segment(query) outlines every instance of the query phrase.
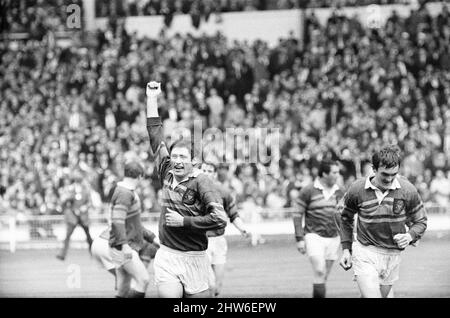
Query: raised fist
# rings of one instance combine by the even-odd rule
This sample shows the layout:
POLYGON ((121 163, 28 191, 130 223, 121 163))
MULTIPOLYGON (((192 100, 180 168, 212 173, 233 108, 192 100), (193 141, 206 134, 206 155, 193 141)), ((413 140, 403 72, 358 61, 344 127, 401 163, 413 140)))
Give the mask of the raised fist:
POLYGON ((146 93, 147 97, 154 97, 158 96, 161 92, 161 84, 160 82, 152 81, 148 83, 147 84, 146 89, 146 93))

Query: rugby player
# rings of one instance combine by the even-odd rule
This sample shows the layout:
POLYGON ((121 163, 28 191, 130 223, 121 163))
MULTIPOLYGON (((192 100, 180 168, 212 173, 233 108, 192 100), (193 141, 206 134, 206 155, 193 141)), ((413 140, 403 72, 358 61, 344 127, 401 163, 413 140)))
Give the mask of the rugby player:
MULTIPOLYGON (((114 276, 116 276, 115 266, 113 262, 111 257, 109 244, 110 228, 108 227, 97 237, 93 241, 91 248, 91 253, 95 260, 104 268, 114 276)), ((159 247, 159 241, 155 234, 149 230, 143 229, 144 242, 143 246, 139 252, 139 256, 141 260, 144 264, 147 269, 151 261, 153 260, 157 250, 159 247)), ((132 279, 131 285, 132 289, 135 283, 132 279)))
POLYGON ((337 163, 329 160, 325 160, 320 163, 318 173, 318 177, 310 184, 303 187, 293 205, 296 210, 293 218, 298 251, 302 254, 306 253, 313 268, 313 298, 324 298, 326 295, 326 282, 332 268, 334 262, 338 257, 340 242, 339 232, 335 221, 335 217, 339 200, 343 197, 344 192, 336 183, 339 176, 339 167, 337 163))
POLYGON ((372 155, 373 174, 365 178, 355 181, 350 187, 344 197, 341 218, 341 241, 343 252, 340 264, 345 270, 354 268, 354 275, 363 298, 384 298, 388 296, 392 286, 399 279, 400 254, 405 248, 416 243, 423 235, 427 226, 427 217, 422 200, 416 188, 404 177, 398 175, 401 160, 399 147, 394 146, 386 146, 372 155), (357 230, 356 241, 352 243, 353 222, 355 214, 357 214, 357 230))
POLYGON ((145 173, 143 167, 134 160, 125 164, 124 173, 124 179, 118 183, 112 195, 110 204, 111 214, 111 226, 109 232, 109 242, 111 259, 116 271, 117 287, 116 297, 121 298, 144 298, 149 281, 149 275, 146 267, 140 258, 139 253, 145 245, 144 239, 151 241, 153 235, 142 226, 141 221, 141 202, 139 197, 135 191, 140 178, 145 173), (133 290, 130 285, 132 279, 136 282, 133 290))
POLYGON ((171 147, 170 153, 162 137, 162 124, 158 112, 157 97, 161 92, 161 84, 156 82, 149 82, 146 89, 147 99, 147 126, 151 149, 156 157, 156 165, 159 179, 162 185, 162 208, 159 226, 160 249, 156 253, 154 264, 155 283, 159 297, 179 298, 184 297, 210 297, 208 277, 210 265, 206 253, 208 244, 207 231, 226 227, 227 217, 223 207, 220 193, 215 188, 211 180, 197 169, 193 169, 195 162, 192 144, 183 140, 174 142, 171 147))
MULTIPOLYGON (((212 297, 217 297, 220 293, 223 283, 227 251, 227 242, 224 234, 226 229, 219 229, 207 232, 208 240, 208 246, 207 253, 211 264, 210 279, 210 289, 212 297)), ((217 166, 212 163, 203 162, 201 165, 201 170, 213 180, 221 194, 224 208, 231 222, 244 237, 248 238, 250 235, 238 213, 235 198, 227 188, 218 183, 217 176, 217 166)))
POLYGON ((71 237, 77 225, 80 225, 86 234, 86 240, 90 249, 93 241, 90 234, 89 227, 89 211, 92 206, 88 183, 83 180, 81 173, 78 172, 74 174, 73 183, 64 187, 61 191, 62 193, 62 199, 64 203, 64 213, 66 225, 66 235, 62 249, 55 257, 63 261, 64 261, 68 252, 71 237))

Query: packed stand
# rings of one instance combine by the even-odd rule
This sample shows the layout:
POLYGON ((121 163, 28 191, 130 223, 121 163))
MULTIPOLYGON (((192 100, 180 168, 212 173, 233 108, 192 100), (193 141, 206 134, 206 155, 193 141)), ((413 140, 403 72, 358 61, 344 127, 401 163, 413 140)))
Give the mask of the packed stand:
POLYGON ((181 14, 190 15, 193 26, 198 29, 202 22, 207 22, 211 19, 217 23, 222 22, 222 13, 249 11, 276 10, 283 10, 328 7, 359 6, 374 4, 406 4, 409 0, 341 0, 337 1, 323 0, 222 0, 218 1, 214 0, 130 0, 126 1, 116 0, 112 1, 106 0, 96 0, 95 12, 97 17, 122 17, 145 16, 152 16, 159 15, 164 17, 164 23, 166 27, 170 27, 175 16, 181 14))
MULTIPOLYGON (((149 79, 159 80, 164 84, 160 105, 166 133, 181 127, 191 129, 195 119, 203 120, 203 128, 214 127, 224 130, 229 127, 279 127, 281 132, 280 141, 281 160, 278 164, 232 164, 219 170, 219 179, 233 188, 244 211, 256 211, 256 207, 267 207, 275 216, 280 208, 288 207, 300 188, 317 176, 316 162, 324 157, 340 160, 345 185, 370 171, 369 163, 371 151, 385 143, 398 143, 404 152, 402 172, 418 186, 425 201, 449 205, 449 166, 450 100, 450 18, 447 8, 436 18, 430 18, 424 8, 405 19, 392 15, 384 28, 377 30, 366 29, 356 20, 334 15, 323 28, 312 15, 308 17, 306 45, 302 49, 294 38, 283 39, 274 49, 261 41, 228 43, 222 35, 197 38, 179 35, 169 38, 162 34, 158 40, 136 38, 136 34, 127 34, 121 20, 112 21, 105 32, 98 31, 98 45, 93 48, 54 48, 35 41, 21 43, 17 50, 9 49, 4 42, 0 43, 0 180, 4 211, 26 211, 30 214, 62 214, 65 199, 77 183, 92 188, 93 210, 101 214, 111 188, 121 175, 121 167, 126 158, 138 156, 145 162, 147 177, 140 189, 145 211, 158 211, 158 193, 160 186, 156 179, 145 127, 145 85, 149 79)), ((242 142, 235 151, 242 151, 242 142)))
POLYGON ((68 5, 77 5, 82 13, 82 0, 2 0, 0 6, 0 29, 4 34, 17 33, 27 33, 30 39, 41 41, 49 33, 54 34, 60 32, 73 31, 73 29, 67 27, 67 18, 72 11, 67 12, 68 5))
MULTIPOLYGON (((410 0, 307 0, 302 2, 306 3, 306 8, 325 8, 337 6, 338 7, 366 6, 371 5, 380 5, 403 4, 409 4, 413 2, 410 0)), ((420 0, 416 2, 426 3, 426 0, 420 0)), ((295 2, 291 1, 287 0, 281 2, 295 2)))
POLYGON ((374 4, 382 5, 391 4, 409 4, 411 0, 131 0, 123 1, 117 0, 113 1, 103 0, 96 0, 96 17, 107 17, 114 15, 120 17, 135 16, 139 16, 191 14, 198 10, 206 19, 211 14, 217 14, 231 12, 293 9, 306 8, 315 8, 353 6, 364 6, 374 4))

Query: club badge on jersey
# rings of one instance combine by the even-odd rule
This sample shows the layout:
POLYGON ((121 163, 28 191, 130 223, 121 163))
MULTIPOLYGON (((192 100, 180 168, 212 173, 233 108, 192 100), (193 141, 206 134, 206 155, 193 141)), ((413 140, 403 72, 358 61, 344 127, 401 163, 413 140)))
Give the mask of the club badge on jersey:
POLYGON ((405 206, 405 201, 401 199, 394 199, 393 206, 393 210, 394 214, 399 214, 404 210, 405 206))
POLYGON ((182 200, 183 203, 189 205, 191 205, 195 203, 196 197, 196 192, 192 189, 187 189, 184 194, 182 200))

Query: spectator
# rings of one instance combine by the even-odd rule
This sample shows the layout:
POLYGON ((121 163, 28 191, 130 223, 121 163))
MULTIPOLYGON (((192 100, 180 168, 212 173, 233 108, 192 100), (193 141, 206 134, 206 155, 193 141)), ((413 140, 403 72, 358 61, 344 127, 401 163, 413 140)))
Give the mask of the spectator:
POLYGON ((442 170, 437 170, 436 173, 435 177, 431 182, 430 187, 430 191, 436 203, 437 203, 441 206, 445 207, 449 206, 450 200, 450 180, 447 178, 442 170))
POLYGON ((224 110, 224 103, 222 97, 218 96, 217 91, 216 89, 211 89, 210 92, 210 96, 206 99, 206 103, 209 109, 209 122, 208 122, 210 127, 220 127, 222 122, 222 117, 224 110))

